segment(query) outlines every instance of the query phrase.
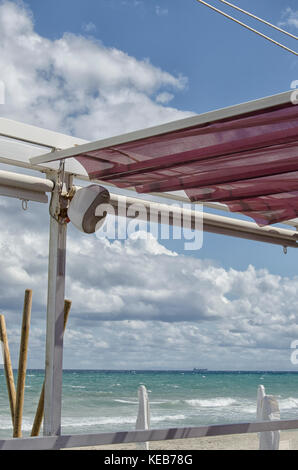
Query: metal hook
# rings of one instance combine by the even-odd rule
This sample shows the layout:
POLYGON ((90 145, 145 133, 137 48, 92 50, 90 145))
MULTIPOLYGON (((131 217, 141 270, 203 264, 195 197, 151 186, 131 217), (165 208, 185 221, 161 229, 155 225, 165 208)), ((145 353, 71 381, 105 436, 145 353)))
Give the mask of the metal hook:
POLYGON ((65 173, 65 160, 60 160, 59 165, 59 175, 60 177, 61 191, 63 188, 65 173))
POLYGON ((28 200, 22 199, 22 209, 25 211, 29 210, 28 209, 28 200))
POLYGON ((284 254, 286 255, 287 253, 287 246, 284 246, 283 249, 284 254))

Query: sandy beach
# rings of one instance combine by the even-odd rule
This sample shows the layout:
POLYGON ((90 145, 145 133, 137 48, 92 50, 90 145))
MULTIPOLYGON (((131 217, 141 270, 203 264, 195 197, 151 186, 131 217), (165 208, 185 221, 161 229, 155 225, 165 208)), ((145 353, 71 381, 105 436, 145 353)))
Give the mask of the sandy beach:
MULTIPOLYGON (((243 434, 239 435, 234 435, 214 437, 208 437, 196 439, 183 439, 167 441, 161 441, 151 442, 149 445, 151 450, 188 450, 192 451, 199 450, 258 450, 259 445, 258 436, 257 434, 243 434)), ((280 450, 293 450, 298 449, 298 431, 282 431, 280 439, 280 450)), ((136 444, 132 443, 131 444, 99 446, 76 448, 71 450, 111 450, 109 451, 117 450, 121 451, 128 450, 136 450, 136 444)))

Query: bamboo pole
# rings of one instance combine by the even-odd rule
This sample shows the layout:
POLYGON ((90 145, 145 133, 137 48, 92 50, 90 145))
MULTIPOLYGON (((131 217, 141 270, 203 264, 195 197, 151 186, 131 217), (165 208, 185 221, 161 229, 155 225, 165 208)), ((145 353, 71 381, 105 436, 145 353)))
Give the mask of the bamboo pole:
POLYGON ((3 349, 3 357, 5 374, 9 399, 11 413, 12 425, 14 425, 14 421, 16 401, 16 393, 13 372, 7 335, 5 319, 4 315, 0 315, 0 337, 1 345, 3 349))
POLYGON ((15 417, 14 422, 13 437, 18 438, 22 437, 22 429, 21 431, 22 423, 24 400, 24 396, 26 373, 27 357, 28 347, 29 333, 31 313, 32 301, 32 290, 27 289, 25 292, 22 325, 20 346, 19 359, 18 374, 17 385, 16 398, 15 417))
MULTIPOLYGON (((39 434, 43 418, 44 410, 44 401, 45 387, 45 383, 44 381, 42 388, 39 401, 36 412, 34 422, 32 427, 31 434, 32 437, 40 435, 39 434)), ((64 323, 63 334, 65 331, 67 322, 72 302, 69 300, 65 300, 64 305, 64 323)))

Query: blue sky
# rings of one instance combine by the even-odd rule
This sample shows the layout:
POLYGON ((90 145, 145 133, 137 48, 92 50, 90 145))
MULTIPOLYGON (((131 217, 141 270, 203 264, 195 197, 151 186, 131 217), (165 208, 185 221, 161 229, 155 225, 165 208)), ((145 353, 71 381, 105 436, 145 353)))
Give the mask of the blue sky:
MULTIPOLYGON (((24 2, 2 0, 0 4, 1 78, 6 83, 7 101, 0 109, 2 116, 92 140, 279 93, 290 89, 291 82, 298 79, 298 62, 294 56, 224 18, 193 0, 92 0, 28 0, 24 2)), ((190 368, 198 366, 220 369, 292 369, 290 343, 298 337, 297 318, 298 281, 294 249, 289 249, 286 257, 280 247, 204 233, 203 249, 193 252, 184 251, 183 242, 134 239, 121 243, 81 235, 70 226, 67 293, 74 303, 66 337, 65 366, 88 368, 190 368), (101 253, 100 262, 94 253, 101 253)), ((44 316, 47 268, 48 211, 32 203, 27 214, 20 212, 18 201, 1 199, 0 206, 3 228, 0 238, 0 251, 3 262, 0 292, 1 309, 8 314, 13 359, 17 360, 19 311, 24 288, 33 287, 35 295, 30 362, 31 367, 43 367, 44 316), (18 219, 11 216, 17 209, 18 219)), ((295 0, 234 0, 237 5, 298 34, 298 10, 295 0)), ((230 9, 216 0, 211 3, 295 49, 295 41, 230 9)))
MULTIPOLYGON (((182 74, 188 78, 188 85, 182 93, 176 95, 172 104, 178 108, 199 113, 266 96, 287 90, 297 73, 297 62, 294 56, 289 54, 193 0, 152 0, 142 1, 102 0, 98 2, 87 0, 83 4, 81 0, 48 1, 30 0, 26 2, 34 13, 36 29, 38 33, 52 39, 57 39, 67 31, 77 34, 87 34, 89 24, 89 34, 108 46, 117 48, 141 60, 148 58, 152 64, 174 75, 182 74)), ((275 24, 282 22, 284 12, 289 8, 295 11, 298 4, 293 0, 276 0, 272 2, 268 0, 238 0, 235 4, 275 24)), ((216 0, 211 0, 212 4, 289 46, 295 49, 295 41, 222 4, 216 0)), ((295 27, 287 25, 288 30, 295 33, 295 27)))
MULTIPOLYGON (((78 0, 48 1, 30 0, 25 3, 30 6, 34 15, 35 29, 40 35, 53 39, 58 39, 66 32, 87 36, 91 36, 108 47, 116 48, 140 60, 149 60, 154 66, 159 67, 175 76, 181 75, 187 79, 187 84, 184 89, 174 94, 170 105, 181 110, 193 112, 197 114, 279 93, 290 89, 290 85, 298 76, 298 63, 295 57, 225 18, 193 0, 168 0, 156 1, 118 0, 84 1, 78 0)), ((250 263, 257 267, 267 267, 273 272, 288 275, 296 275, 296 269, 292 259, 294 254, 291 249, 286 257, 280 247, 272 247, 257 243, 227 239, 214 235, 205 234, 203 249, 196 255, 218 260, 227 267, 232 266, 237 269, 243 269, 250 263)), ((237 0, 236 5, 257 15, 276 25, 290 19, 289 9, 296 11, 296 2, 279 0, 272 2, 268 0, 237 0)), ((279 33, 214 0, 210 3, 253 27, 290 47, 295 49, 295 40, 279 33)), ((170 241, 167 246, 179 250, 183 249, 183 245, 170 241)), ((293 33, 297 31, 294 25, 288 24, 283 27, 293 33)))

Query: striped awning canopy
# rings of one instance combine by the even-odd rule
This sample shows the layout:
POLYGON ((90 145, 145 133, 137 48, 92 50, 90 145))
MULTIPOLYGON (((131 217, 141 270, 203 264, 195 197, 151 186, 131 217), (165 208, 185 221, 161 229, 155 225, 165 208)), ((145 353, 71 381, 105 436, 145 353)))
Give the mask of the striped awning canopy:
POLYGON ((261 226, 284 221, 298 217, 298 106, 293 104, 289 94, 283 94, 281 99, 258 101, 258 105, 235 108, 232 112, 218 114, 211 119, 212 112, 207 114, 205 119, 188 119, 189 126, 173 125, 165 129, 160 126, 162 132, 150 132, 126 139, 112 139, 105 145, 79 146, 70 156, 74 156, 86 170, 90 178, 113 184, 120 188, 134 187, 138 193, 166 192, 184 190, 191 201, 211 202, 219 202, 227 205, 232 212, 239 212, 251 217, 261 226))

